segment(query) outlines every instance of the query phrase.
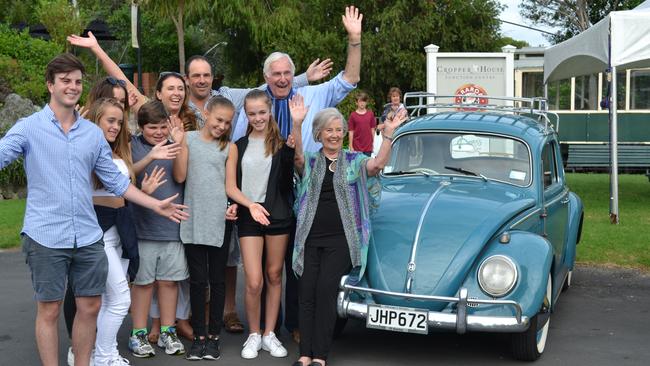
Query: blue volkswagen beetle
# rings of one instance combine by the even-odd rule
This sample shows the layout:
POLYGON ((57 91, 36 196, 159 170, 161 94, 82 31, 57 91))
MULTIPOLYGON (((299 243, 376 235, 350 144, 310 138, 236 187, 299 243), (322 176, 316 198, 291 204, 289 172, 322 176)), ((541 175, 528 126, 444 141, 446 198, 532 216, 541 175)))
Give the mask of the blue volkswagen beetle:
POLYGON ((536 360, 544 350, 549 328, 550 317, 561 291, 569 287, 583 220, 583 206, 580 198, 567 188, 557 133, 549 122, 544 101, 540 99, 500 101, 508 106, 486 105, 478 109, 456 104, 426 103, 427 94, 406 94, 405 101, 416 98, 416 110, 444 106, 447 110, 412 118, 395 133, 391 158, 381 175, 381 200, 372 222, 373 232, 368 254, 366 271, 358 282, 345 275, 341 281, 337 307, 339 316, 365 319, 367 327, 399 332, 428 333, 434 331, 512 333, 513 357, 523 360, 536 360))

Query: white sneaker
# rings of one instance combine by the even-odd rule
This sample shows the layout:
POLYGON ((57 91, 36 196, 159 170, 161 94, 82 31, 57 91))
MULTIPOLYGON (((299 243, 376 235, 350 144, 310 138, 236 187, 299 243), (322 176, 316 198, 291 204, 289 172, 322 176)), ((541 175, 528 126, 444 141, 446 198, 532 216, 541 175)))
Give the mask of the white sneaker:
POLYGON ((281 342, 277 338, 274 332, 270 332, 267 336, 262 336, 262 349, 266 351, 270 352, 271 356, 276 357, 286 357, 288 354, 287 350, 283 346, 281 342))
POLYGON ((243 348, 241 352, 241 357, 245 359, 252 359, 257 357, 259 351, 262 347, 262 336, 257 333, 253 333, 248 336, 248 340, 244 343, 243 348))
MULTIPOLYGON (((74 354, 72 350, 72 347, 69 347, 68 351, 67 360, 68 366, 74 366, 74 354)), ((90 361, 89 362, 89 366, 94 366, 94 362, 95 350, 94 348, 91 353, 90 361)))
POLYGON ((131 365, 129 360, 121 356, 117 356, 119 357, 113 359, 109 361, 108 365, 111 366, 129 366, 131 365))

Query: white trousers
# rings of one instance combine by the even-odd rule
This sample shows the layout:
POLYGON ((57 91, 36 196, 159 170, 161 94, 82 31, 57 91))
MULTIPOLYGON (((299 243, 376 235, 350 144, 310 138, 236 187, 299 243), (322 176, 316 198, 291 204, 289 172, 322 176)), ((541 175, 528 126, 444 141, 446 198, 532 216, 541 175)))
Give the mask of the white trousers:
POLYGON ((97 332, 96 337, 94 365, 99 366, 107 365, 111 360, 119 357, 116 337, 120 327, 129 310, 130 304, 130 292, 126 273, 128 268, 129 260, 121 258, 122 250, 117 228, 113 225, 109 230, 104 233, 105 252, 108 260, 108 273, 105 292, 102 295, 102 303, 97 319, 97 332))

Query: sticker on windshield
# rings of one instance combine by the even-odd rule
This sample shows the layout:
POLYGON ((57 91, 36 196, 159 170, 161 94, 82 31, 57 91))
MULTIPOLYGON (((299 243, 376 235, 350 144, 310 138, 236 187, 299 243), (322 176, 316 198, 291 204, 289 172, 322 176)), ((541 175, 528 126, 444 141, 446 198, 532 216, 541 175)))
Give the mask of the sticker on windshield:
POLYGON ((514 180, 525 181, 526 177, 526 172, 522 171, 514 170, 512 170, 509 175, 509 179, 514 180))

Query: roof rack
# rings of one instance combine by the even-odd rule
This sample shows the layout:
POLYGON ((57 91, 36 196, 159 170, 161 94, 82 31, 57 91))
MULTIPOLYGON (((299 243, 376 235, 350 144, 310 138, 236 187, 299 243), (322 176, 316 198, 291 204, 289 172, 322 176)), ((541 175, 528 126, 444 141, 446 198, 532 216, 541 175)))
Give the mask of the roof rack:
POLYGON ((546 99, 537 97, 533 98, 526 98, 480 95, 438 95, 434 93, 420 92, 408 92, 404 94, 404 104, 409 112, 410 116, 416 116, 420 115, 422 110, 426 108, 426 113, 432 113, 431 109, 439 109, 437 108, 471 111, 496 111, 517 114, 527 114, 533 116, 537 116, 537 121, 544 124, 545 129, 549 130, 549 125, 559 134, 559 116, 557 113, 548 111, 548 103, 546 99), (550 122, 549 115, 555 117, 555 123, 550 122), (498 101, 502 102, 501 104, 489 103, 492 101, 498 101))

